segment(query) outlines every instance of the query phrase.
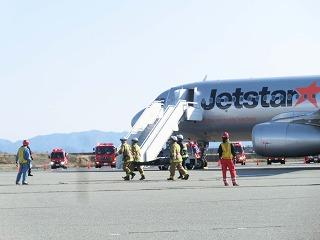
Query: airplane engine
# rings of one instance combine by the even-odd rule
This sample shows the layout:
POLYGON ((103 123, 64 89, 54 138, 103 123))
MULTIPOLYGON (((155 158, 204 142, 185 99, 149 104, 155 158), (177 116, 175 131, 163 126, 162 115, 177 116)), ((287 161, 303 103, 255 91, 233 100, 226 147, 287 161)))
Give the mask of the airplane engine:
POLYGON ((253 146, 257 154, 264 156, 271 157, 299 157, 311 155, 315 155, 320 153, 320 127, 304 124, 300 124, 284 122, 266 122, 255 126, 252 131, 252 138, 253 146))

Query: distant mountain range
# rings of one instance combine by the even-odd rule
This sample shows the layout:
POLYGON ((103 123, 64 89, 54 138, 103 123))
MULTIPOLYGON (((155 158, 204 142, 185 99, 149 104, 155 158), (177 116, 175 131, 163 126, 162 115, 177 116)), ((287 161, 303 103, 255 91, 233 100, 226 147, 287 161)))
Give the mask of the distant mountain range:
MULTIPOLYGON (((110 142, 115 144, 116 146, 120 144, 119 138, 127 135, 127 132, 106 132, 95 130, 82 132, 61 134, 55 134, 39 136, 29 139, 32 151, 42 153, 46 152, 50 152, 54 148, 62 148, 68 152, 92 152, 93 147, 99 142, 110 142)), ((17 149, 21 146, 22 140, 14 142, 9 141, 4 139, 0 139, 0 152, 11 153, 16 153, 17 149)))

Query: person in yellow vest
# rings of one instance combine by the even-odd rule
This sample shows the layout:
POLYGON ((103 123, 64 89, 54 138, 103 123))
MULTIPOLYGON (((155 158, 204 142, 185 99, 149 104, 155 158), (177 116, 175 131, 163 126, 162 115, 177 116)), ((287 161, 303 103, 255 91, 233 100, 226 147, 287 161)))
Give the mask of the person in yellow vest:
POLYGON ((224 132, 222 136, 222 141, 223 141, 219 146, 218 152, 219 154, 219 160, 220 158, 222 172, 223 180, 225 186, 229 186, 226 176, 227 168, 229 169, 232 181, 233 186, 238 186, 237 182, 236 181, 236 174, 235 167, 233 162, 233 158, 236 154, 233 146, 229 141, 229 136, 228 132, 224 132))
POLYGON ((183 177, 182 179, 187 180, 188 180, 189 176, 188 172, 183 168, 182 163, 182 157, 180 151, 180 147, 176 140, 178 140, 176 136, 171 136, 171 142, 172 142, 170 146, 170 177, 166 180, 174 180, 174 177, 176 168, 182 173, 183 177))
POLYGON ((126 174, 126 176, 122 178, 127 181, 130 180, 130 175, 132 180, 133 179, 135 175, 131 169, 132 167, 133 158, 132 157, 131 148, 129 144, 127 142, 127 138, 122 138, 120 139, 121 143, 121 146, 117 153, 117 155, 121 155, 122 153, 123 166, 123 170, 126 174))
POLYGON ((29 170, 30 163, 32 160, 30 151, 28 147, 30 142, 28 141, 30 140, 23 140, 23 144, 19 149, 16 156, 16 165, 19 166, 19 170, 16 179, 16 185, 20 185, 20 180, 22 175, 22 184, 24 185, 28 185, 28 184, 26 180, 27 171, 29 170))
MULTIPOLYGON (((132 141, 131 150, 134 163, 135 162, 140 162, 141 158, 140 147, 138 144, 139 141, 138 138, 133 138, 132 141)), ((140 180, 144 180, 145 178, 144 172, 142 167, 141 166, 137 166, 137 168, 141 176, 140 180)), ((134 165, 133 163, 132 166, 131 170, 133 171, 134 165)))

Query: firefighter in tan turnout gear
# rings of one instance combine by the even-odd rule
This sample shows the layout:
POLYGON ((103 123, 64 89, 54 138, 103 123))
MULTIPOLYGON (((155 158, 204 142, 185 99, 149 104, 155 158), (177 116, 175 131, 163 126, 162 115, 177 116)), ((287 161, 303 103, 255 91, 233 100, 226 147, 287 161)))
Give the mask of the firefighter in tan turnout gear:
POLYGON ((180 151, 180 147, 176 140, 178 140, 176 136, 171 136, 171 138, 170 138, 172 142, 170 146, 170 177, 166 180, 174 180, 174 177, 176 168, 182 173, 183 177, 182 179, 187 180, 189 177, 189 175, 187 171, 183 168, 182 163, 182 157, 180 151))
POLYGON ((130 175, 132 180, 133 179, 135 175, 131 169, 132 169, 132 165, 133 159, 130 146, 127 142, 127 138, 122 138, 120 139, 121 143, 121 146, 117 153, 117 155, 121 155, 122 153, 123 167, 123 171, 125 171, 126 175, 126 176, 122 178, 125 180, 130 180, 130 175))
MULTIPOLYGON (((131 150, 134 163, 135 162, 140 162, 141 158, 140 147, 138 144, 138 138, 133 138, 132 141, 131 150)), ((144 180, 145 178, 144 172, 141 166, 137 166, 137 168, 141 176, 140 180, 144 180)), ((135 166, 133 163, 131 170, 133 171, 135 166)))
MULTIPOLYGON (((183 143, 183 135, 180 134, 176 136, 177 138, 177 143, 179 144, 180 148, 180 152, 182 159, 182 165, 184 169, 186 169, 185 162, 188 158, 189 157, 188 152, 187 145, 183 143)), ((182 179, 183 178, 183 174, 180 170, 179 172, 180 176, 179 175, 178 179, 182 179)))

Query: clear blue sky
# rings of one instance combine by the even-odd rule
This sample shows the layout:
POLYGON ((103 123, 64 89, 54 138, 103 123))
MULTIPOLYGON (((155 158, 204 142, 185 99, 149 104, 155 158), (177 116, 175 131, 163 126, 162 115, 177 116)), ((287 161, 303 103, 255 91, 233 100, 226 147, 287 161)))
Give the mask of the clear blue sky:
POLYGON ((320 1, 270 0, 213 1, 195 0, 127 1, 123 0, 111 1, 57 0, 53 1, 33 0, 24 1, 12 0, 0 1, 0 43, 1 119, 0 138, 14 140, 52 133, 64 133, 96 129, 106 131, 118 131, 129 130, 131 119, 135 113, 150 103, 159 94, 172 86, 201 80, 207 74, 209 80, 216 79, 320 74, 319 60, 320 56, 320 1))

